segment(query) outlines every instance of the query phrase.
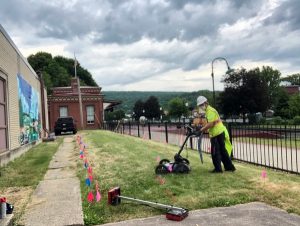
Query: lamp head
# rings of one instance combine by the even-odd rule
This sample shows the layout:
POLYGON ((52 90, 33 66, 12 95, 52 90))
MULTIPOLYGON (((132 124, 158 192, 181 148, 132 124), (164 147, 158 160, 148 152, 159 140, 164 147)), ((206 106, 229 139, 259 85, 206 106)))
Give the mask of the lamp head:
POLYGON ((230 74, 234 72, 234 69, 233 69, 228 66, 228 71, 227 69, 226 74, 230 74))

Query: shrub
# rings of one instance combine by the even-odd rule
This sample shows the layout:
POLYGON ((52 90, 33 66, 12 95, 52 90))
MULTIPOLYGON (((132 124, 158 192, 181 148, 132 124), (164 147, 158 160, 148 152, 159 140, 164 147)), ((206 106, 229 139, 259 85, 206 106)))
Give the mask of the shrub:
POLYGON ((300 125, 300 116, 295 116, 293 119, 293 124, 298 125, 300 125))
POLYGON ((282 119, 280 116, 276 116, 273 120, 273 121, 275 125, 279 125, 282 124, 283 120, 282 119))
POLYGON ((261 118, 259 121, 260 124, 267 124, 267 122, 266 118, 261 118))
POLYGON ((255 114, 249 114, 248 116, 249 124, 254 124, 258 121, 256 121, 256 117, 255 114))

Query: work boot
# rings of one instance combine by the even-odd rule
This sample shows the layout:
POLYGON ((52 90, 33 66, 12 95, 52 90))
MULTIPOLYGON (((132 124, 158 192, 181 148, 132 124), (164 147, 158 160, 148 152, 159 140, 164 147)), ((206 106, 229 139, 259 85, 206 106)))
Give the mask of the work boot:
POLYGON ((236 169, 234 165, 233 164, 231 169, 225 169, 225 171, 229 171, 233 172, 237 170, 236 169))

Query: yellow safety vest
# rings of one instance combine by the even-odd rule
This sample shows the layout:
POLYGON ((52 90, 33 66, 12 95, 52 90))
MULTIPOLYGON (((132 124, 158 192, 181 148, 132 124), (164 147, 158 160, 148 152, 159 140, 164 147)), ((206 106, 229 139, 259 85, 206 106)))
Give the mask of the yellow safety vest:
POLYGON ((208 123, 213 122, 217 123, 212 127, 208 129, 209 135, 211 138, 219 135, 224 132, 225 134, 225 147, 230 157, 232 151, 232 147, 227 129, 226 128, 223 124, 220 118, 218 113, 214 108, 209 105, 208 105, 206 110, 205 113, 207 120, 208 123))

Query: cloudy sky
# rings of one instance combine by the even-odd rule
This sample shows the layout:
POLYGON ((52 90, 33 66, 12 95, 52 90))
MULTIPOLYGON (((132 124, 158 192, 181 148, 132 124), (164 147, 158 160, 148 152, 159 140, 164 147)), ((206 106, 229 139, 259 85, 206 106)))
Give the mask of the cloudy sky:
MULTIPOLYGON (((50 52, 53 56, 60 55, 67 57, 73 57, 74 53, 82 66, 90 71, 97 82, 104 90, 190 91, 206 89, 212 90, 211 69, 212 60, 218 57, 226 58, 231 68, 238 68, 243 67, 247 69, 268 65, 281 71, 283 76, 300 72, 300 0, 294 0, 53 0, 49 1, 33 0, 0 0, 0 22, 25 57, 40 51, 50 52)), ((215 85, 217 90, 222 90, 221 76, 227 71, 225 60, 214 61, 215 85)))

